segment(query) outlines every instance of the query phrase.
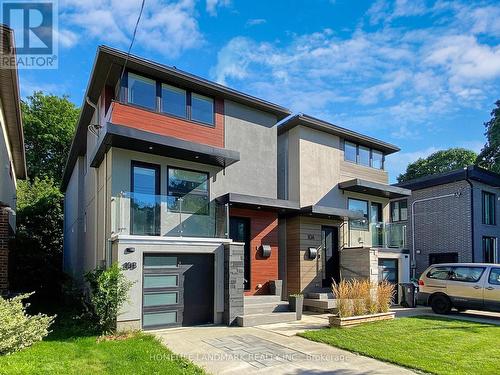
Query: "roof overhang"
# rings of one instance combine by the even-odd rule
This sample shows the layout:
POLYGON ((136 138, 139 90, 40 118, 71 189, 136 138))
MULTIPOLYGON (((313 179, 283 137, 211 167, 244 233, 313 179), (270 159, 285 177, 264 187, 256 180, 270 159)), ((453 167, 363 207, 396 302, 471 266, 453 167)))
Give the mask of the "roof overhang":
POLYGON ((292 213, 299 213, 299 203, 294 201, 255 196, 235 193, 228 193, 216 198, 218 203, 223 204, 229 204, 233 207, 268 210, 275 211, 285 214, 292 213))
POLYGON ((364 217, 362 213, 345 209, 339 208, 316 205, 312 205, 310 206, 302 207, 300 211, 302 214, 321 218, 325 218, 332 219, 330 218, 349 219, 363 219, 364 217))
POLYGON ((400 148, 391 144, 362 134, 324 121, 305 114, 299 113, 283 120, 278 126, 278 135, 282 134, 297 126, 303 126, 335 135, 340 137, 346 140, 358 143, 381 151, 387 155, 401 150, 400 148))
POLYGON ((108 123, 106 127, 106 133, 102 138, 91 160, 91 167, 98 167, 102 161, 106 152, 112 147, 116 147, 141 152, 180 159, 222 167, 226 167, 240 160, 239 152, 210 146, 187 141, 140 130, 125 126, 108 123))
POLYGON ((386 198, 390 199, 403 198, 411 195, 411 190, 399 187, 364 180, 360 179, 355 179, 339 183, 339 188, 343 190, 353 192, 386 198))
MULTIPOLYGON (((20 98, 19 81, 17 67, 11 68, 0 69, 0 82, 3 82, 0 86, 0 98, 6 124, 6 130, 11 151, 16 177, 22 179, 27 178, 23 128, 20 104, 20 98)), ((0 56, 4 58, 16 58, 13 31, 4 25, 0 25, 0 56)))

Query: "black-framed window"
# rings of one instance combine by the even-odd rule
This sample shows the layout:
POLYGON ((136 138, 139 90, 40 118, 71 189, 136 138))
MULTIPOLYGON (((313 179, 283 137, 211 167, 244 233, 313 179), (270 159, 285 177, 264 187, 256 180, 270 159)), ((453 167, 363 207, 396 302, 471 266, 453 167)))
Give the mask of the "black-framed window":
POLYGON ((186 90, 181 89, 167 84, 161 84, 161 111, 165 113, 184 118, 187 118, 187 95, 186 90))
POLYGON ((393 222, 406 221, 408 218, 408 214, 407 201, 405 198, 404 200, 394 201, 390 202, 390 208, 391 222, 393 222))
POLYGON ((195 121, 201 122, 206 124, 213 125, 215 120, 214 117, 214 100, 209 97, 194 93, 191 93, 191 119, 195 121))
POLYGON ((384 162, 385 160, 384 155, 381 151, 377 150, 345 140, 343 143, 344 155, 344 160, 358 164, 376 169, 384 170, 384 162))
POLYGON ((143 107, 153 110, 156 110, 156 102, 157 98, 156 91, 156 81, 133 73, 128 73, 128 97, 127 99, 129 103, 143 107))
POLYGON ((168 207, 169 211, 204 215, 209 215, 209 173, 191 170, 173 167, 168 167, 168 174, 167 191, 168 199, 168 207))
POLYGON ((496 258, 497 246, 497 239, 494 237, 487 236, 483 236, 482 239, 483 256, 485 264, 486 263, 494 263, 498 260, 496 258))
POLYGON ((152 164, 136 161, 132 161, 131 166, 131 189, 132 193, 130 199, 130 211, 131 227, 130 234, 143 235, 160 235, 160 165, 152 164))
POLYGON ((482 223, 488 225, 496 225, 496 195, 490 192, 482 191, 482 223))
POLYGON ((364 219, 354 219, 350 220, 350 228, 353 229, 369 230, 369 206, 368 201, 359 199, 349 198, 348 201, 348 210, 352 211, 359 212, 364 216, 364 219))
POLYGON ((148 78, 129 71, 123 84, 126 88, 126 99, 128 103, 152 110, 158 112, 182 118, 204 125, 215 127, 215 102, 214 98, 203 95, 150 78, 148 78), (156 103, 159 98, 159 104, 156 103))

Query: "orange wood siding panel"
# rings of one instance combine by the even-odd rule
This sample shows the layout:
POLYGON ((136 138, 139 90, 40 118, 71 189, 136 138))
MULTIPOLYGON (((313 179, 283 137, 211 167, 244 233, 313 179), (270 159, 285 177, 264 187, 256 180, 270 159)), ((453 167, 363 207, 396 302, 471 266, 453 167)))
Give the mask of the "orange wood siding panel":
POLYGON ((207 126, 190 121, 143 109, 130 105, 114 102, 111 120, 113 124, 121 125, 166 136, 173 137, 201 144, 217 147, 224 147, 224 103, 222 99, 215 99, 215 127, 207 126))
POLYGON ((230 216, 249 218, 250 222, 250 283, 250 291, 245 291, 245 295, 266 294, 270 294, 269 285, 269 280, 278 280, 278 220, 277 213, 273 212, 265 211, 236 208, 230 208, 230 216), (261 244, 267 244, 271 246, 272 251, 270 258, 263 258, 260 253, 259 248, 261 244), (256 287, 261 284, 261 288, 256 287))

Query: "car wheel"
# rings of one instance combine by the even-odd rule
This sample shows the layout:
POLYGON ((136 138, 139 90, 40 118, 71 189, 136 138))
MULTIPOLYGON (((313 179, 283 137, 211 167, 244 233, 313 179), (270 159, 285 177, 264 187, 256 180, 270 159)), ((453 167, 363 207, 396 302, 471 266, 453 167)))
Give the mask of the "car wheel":
POLYGON ((450 301, 447 297, 440 295, 433 297, 431 304, 432 309, 434 313, 439 314, 447 314, 450 312, 451 308, 451 303, 450 301))

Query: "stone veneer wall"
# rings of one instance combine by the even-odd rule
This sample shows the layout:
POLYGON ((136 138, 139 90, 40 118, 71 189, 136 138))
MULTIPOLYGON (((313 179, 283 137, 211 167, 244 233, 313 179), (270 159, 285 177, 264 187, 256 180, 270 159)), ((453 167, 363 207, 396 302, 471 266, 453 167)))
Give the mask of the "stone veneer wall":
POLYGON ((244 315, 244 245, 242 244, 231 243, 226 245, 225 244, 224 255, 224 309, 223 320, 226 325, 234 325, 236 321, 236 317, 244 315))

